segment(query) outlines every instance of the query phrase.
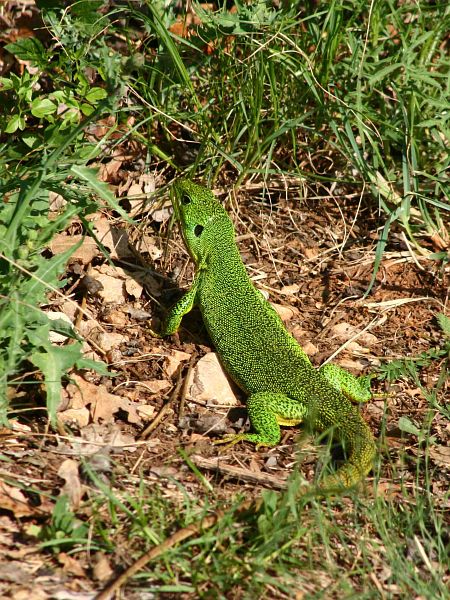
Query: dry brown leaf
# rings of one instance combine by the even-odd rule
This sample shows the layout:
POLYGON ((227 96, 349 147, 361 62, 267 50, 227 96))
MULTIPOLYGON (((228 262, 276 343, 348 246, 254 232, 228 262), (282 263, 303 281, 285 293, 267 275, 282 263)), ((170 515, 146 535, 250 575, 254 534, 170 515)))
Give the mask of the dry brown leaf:
POLYGON ((361 362, 356 360, 346 359, 341 359, 336 363, 342 368, 355 373, 359 373, 365 369, 367 365, 361 362))
POLYGON ((150 405, 140 405, 142 406, 138 406, 137 411, 138 413, 143 419, 148 420, 152 418, 154 416, 155 412, 155 407, 150 405))
POLYGON ((136 299, 139 299, 142 295, 143 290, 143 286, 135 279, 130 277, 125 280, 125 288, 128 294, 136 299))
POLYGON ((164 362, 164 368, 166 373, 169 378, 173 376, 176 371, 181 363, 181 362, 186 361, 190 359, 190 354, 181 351, 175 350, 171 350, 169 354, 165 357, 164 362))
POLYGON ((97 218, 93 223, 93 229, 100 241, 110 252, 110 257, 113 259, 122 259, 128 257, 133 257, 133 253, 129 246, 129 239, 127 231, 125 229, 111 226, 110 221, 105 218, 97 218))
POLYGON ((61 490, 61 493, 67 495, 72 508, 77 509, 80 505, 82 494, 83 494, 82 487, 79 477, 79 466, 78 462, 72 459, 67 459, 63 461, 58 470, 58 476, 66 481, 61 490))
POLYGON ((93 258, 99 254, 99 250, 95 241, 95 240, 90 237, 79 235, 67 235, 67 233, 59 233, 54 236, 51 242, 50 247, 51 252, 55 255, 60 254, 64 252, 78 243, 83 240, 80 246, 74 252, 71 257, 72 260, 78 260, 85 264, 89 264, 93 259, 93 258))
POLYGON ((297 308, 289 306, 271 303, 272 306, 276 311, 280 317, 284 322, 288 321, 299 314, 299 312, 297 308))
POLYGON ((107 556, 101 552, 97 552, 94 558, 95 562, 93 569, 93 574, 95 579, 101 582, 104 582, 110 579, 114 571, 111 567, 107 556))
POLYGON ((104 385, 99 385, 88 382, 79 375, 73 375, 72 378, 75 382, 68 385, 66 389, 70 398, 70 404, 68 408, 79 408, 90 405, 92 418, 95 423, 101 420, 106 423, 114 421, 113 415, 120 410, 122 410, 128 413, 128 422, 138 424, 142 422, 136 410, 136 406, 131 403, 128 398, 115 395, 109 393, 104 385))
POLYGON ((51 512, 53 508, 53 504, 42 496, 40 506, 33 506, 19 488, 9 485, 0 479, 0 508, 10 511, 14 514, 16 518, 42 514, 51 512))
MULTIPOLYGON (((119 425, 115 423, 101 424, 95 423, 91 423, 79 431, 81 436, 71 438, 67 441, 60 441, 58 445, 58 450, 60 454, 68 454, 72 457, 77 456, 89 457, 96 454, 103 454, 108 457, 110 449, 114 449, 114 453, 118 453, 122 449, 131 452, 135 452, 137 448, 134 437, 123 433, 119 425)), ((159 443, 153 439, 146 441, 151 447, 159 443)))
POLYGON ((289 296, 296 296, 300 290, 300 286, 297 284, 293 284, 291 285, 282 287, 280 290, 280 293, 289 296))
POLYGON ((136 243, 136 249, 141 253, 148 253, 152 260, 156 260, 160 258, 163 254, 163 250, 157 245, 156 239, 152 236, 144 234, 140 236, 136 243))
POLYGON ((113 158, 106 163, 102 163, 99 168, 98 174, 98 178, 102 181, 112 183, 116 181, 117 174, 123 163, 122 159, 113 158))
POLYGON ((312 342, 308 341, 306 343, 302 344, 302 347, 305 353, 309 356, 313 356, 319 352, 319 350, 312 342))
POLYGON ((429 447, 429 454, 433 461, 437 464, 444 467, 450 467, 450 447, 441 445, 435 445, 429 447))
MULTIPOLYGON (((49 600, 50 596, 45 590, 44 587, 38 586, 35 581, 32 585, 32 594, 30 593, 30 589, 26 588, 26 589, 22 588, 14 592, 10 597, 11 600, 30 600, 31 596, 34 600, 49 600)), ((56 600, 56 596, 52 594, 51 597, 56 600)), ((64 600, 69 600, 68 595, 64 600)), ((80 598, 76 600, 81 600, 80 598)))
POLYGON ((361 333, 358 327, 345 322, 342 322, 335 325, 331 328, 331 332, 332 336, 343 342, 349 341, 352 337, 355 337, 355 343, 356 340, 365 345, 369 346, 373 345, 378 342, 378 338, 374 335, 366 331, 361 333))
POLYGON ((85 571, 78 560, 67 554, 62 552, 58 554, 57 558, 59 563, 63 566, 63 572, 69 573, 78 577, 85 577, 86 575, 85 571))
POLYGON ((82 407, 77 409, 71 408, 64 410, 58 413, 58 419, 61 423, 65 423, 69 425, 76 425, 80 428, 84 427, 89 424, 90 420, 90 411, 86 407, 82 407))
POLYGON ((49 202, 49 212, 58 212, 67 205, 67 201, 62 195, 58 194, 55 192, 49 191, 49 196, 48 194, 49 202))
POLYGON ((123 327, 127 325, 129 321, 127 315, 120 309, 114 309, 116 310, 111 310, 103 316, 103 321, 113 325, 117 327, 123 327))

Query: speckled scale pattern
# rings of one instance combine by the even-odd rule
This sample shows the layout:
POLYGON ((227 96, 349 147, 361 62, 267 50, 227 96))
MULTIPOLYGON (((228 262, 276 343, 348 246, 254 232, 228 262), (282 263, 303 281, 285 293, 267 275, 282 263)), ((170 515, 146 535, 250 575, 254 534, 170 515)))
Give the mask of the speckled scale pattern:
POLYGON ((336 366, 328 366, 321 370, 315 369, 303 349, 289 333, 276 312, 253 285, 248 276, 235 242, 232 222, 225 210, 210 191, 187 180, 182 180, 174 185, 173 205, 184 240, 197 268, 192 288, 171 311, 168 321, 172 324, 162 333, 173 333, 183 316, 195 303, 199 306, 208 332, 227 372, 248 395, 247 403, 253 433, 238 435, 235 440, 244 439, 260 445, 276 445, 280 438, 280 424, 296 424, 304 419, 316 430, 334 429, 335 433, 345 445, 349 458, 341 468, 322 482, 322 487, 352 486, 364 477, 371 468, 375 452, 375 443, 369 428, 350 401, 366 401, 370 396, 367 377, 360 380, 336 366))

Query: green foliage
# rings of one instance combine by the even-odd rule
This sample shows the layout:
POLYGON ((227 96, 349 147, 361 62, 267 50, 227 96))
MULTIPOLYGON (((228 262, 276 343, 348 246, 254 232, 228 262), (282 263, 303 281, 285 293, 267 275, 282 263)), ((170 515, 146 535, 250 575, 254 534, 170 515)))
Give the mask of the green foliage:
POLYGON ((77 519, 73 512, 70 508, 68 499, 66 495, 62 495, 56 501, 50 523, 41 528, 40 531, 36 531, 41 542, 41 548, 51 548, 53 552, 57 554, 62 551, 66 552, 74 548, 78 549, 87 547, 89 545, 91 549, 97 547, 90 544, 89 533, 89 525, 77 519))
MULTIPOLYGON (((0 114, 0 192, 4 195, 0 215, 0 398, 0 421, 6 422, 9 382, 22 371, 27 361, 39 370, 44 378, 49 416, 54 424, 61 393, 61 380, 70 368, 92 368, 96 364, 83 360, 81 354, 81 341, 66 327, 49 319, 40 307, 45 303, 49 292, 57 293, 65 282, 61 278, 75 246, 62 254, 50 257, 46 249, 53 237, 77 216, 86 226, 86 216, 98 209, 98 202, 91 196, 85 163, 100 153, 100 143, 86 138, 84 129, 99 117, 113 112, 121 91, 120 79, 121 75, 120 58, 107 47, 105 39, 97 37, 106 21, 94 16, 94 3, 85 3, 85 12, 82 7, 66 12, 60 5, 43 14, 51 28, 56 21, 63 39, 47 49, 35 38, 26 38, 6 46, 7 51, 34 66, 33 75, 26 68, 20 77, 12 72, 0 80, 4 101, 4 109, 0 114), (74 342, 65 346, 55 346, 50 340, 50 332, 58 329, 74 342), (62 208, 51 214, 50 193, 62 195, 65 202, 62 208), (93 85, 85 76, 87 67, 98 84, 93 85), (76 20, 77 26, 70 30, 76 20)), ((102 198, 115 208, 120 209, 112 196, 104 192, 102 198)), ((34 383, 29 378, 23 385, 34 383)))
POLYGON ((448 81, 450 62, 445 51, 450 9, 447 3, 374 3, 369 6, 359 0, 336 0, 314 4, 282 3, 277 9, 266 2, 236 2, 234 14, 223 8, 215 12, 204 10, 196 3, 194 9, 202 22, 189 28, 189 36, 179 37, 165 31, 174 22, 174 12, 163 8, 162 3, 146 3, 147 7, 129 14, 149 32, 147 58, 131 75, 130 84, 153 110, 139 109, 149 150, 163 156, 161 145, 172 146, 174 125, 180 125, 188 148, 193 143, 192 170, 202 169, 210 183, 223 171, 235 174, 236 186, 256 172, 266 178, 282 174, 304 178, 311 182, 345 182, 355 189, 367 189, 385 214, 385 226, 378 243, 375 267, 376 272, 394 223, 401 225, 420 253, 423 235, 445 234, 445 212, 450 209, 448 171, 450 164, 448 146, 450 135, 448 81), (165 141, 153 139, 156 124, 165 133, 165 141), (307 156, 316 157, 316 168, 308 167, 307 156), (319 159, 323 154, 332 156, 329 162, 319 159))

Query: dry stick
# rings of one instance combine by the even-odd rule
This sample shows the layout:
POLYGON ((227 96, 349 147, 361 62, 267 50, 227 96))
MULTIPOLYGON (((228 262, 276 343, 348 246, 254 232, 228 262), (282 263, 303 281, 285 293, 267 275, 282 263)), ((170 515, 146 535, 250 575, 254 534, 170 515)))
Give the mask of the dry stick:
POLYGON ((287 485, 287 480, 275 476, 267 473, 261 473, 253 472, 247 469, 226 464, 223 463, 220 458, 209 458, 198 455, 191 455, 190 458, 195 465, 203 469, 212 470, 239 480, 245 481, 259 485, 268 486, 278 489, 285 489, 287 485))
POLYGON ((189 384, 191 379, 191 375, 194 363, 197 357, 197 352, 195 351, 192 355, 189 362, 187 371, 186 375, 184 379, 183 386, 181 392, 178 415, 178 426, 182 425, 182 421, 184 417, 185 406, 187 390, 189 384))
POLYGON ((138 437, 141 439, 147 439, 150 435, 156 428, 160 423, 176 399, 180 390, 182 382, 181 373, 181 369, 178 376, 176 385, 169 399, 152 422, 146 427, 138 437))
MULTIPOLYGON (((133 576, 144 567, 152 560, 160 556, 178 543, 196 534, 213 526, 224 516, 224 512, 219 510, 212 515, 204 517, 200 522, 190 525, 176 532, 160 544, 154 547, 141 556, 140 558, 109 584, 105 589, 95 596, 95 600, 108 600, 133 576)), ((239 515, 250 510, 255 511, 259 510, 262 500, 255 501, 246 501, 241 504, 237 510, 237 514, 239 515)))

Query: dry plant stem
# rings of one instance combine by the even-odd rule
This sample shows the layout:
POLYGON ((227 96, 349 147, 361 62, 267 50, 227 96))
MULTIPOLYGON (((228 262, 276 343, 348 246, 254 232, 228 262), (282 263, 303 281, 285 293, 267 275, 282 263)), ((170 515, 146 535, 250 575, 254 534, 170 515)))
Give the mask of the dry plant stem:
MULTIPOLYGON (((176 532, 164 541, 144 554, 106 587, 104 590, 95 596, 95 600, 108 600, 132 577, 148 564, 152 560, 160 556, 178 543, 215 525, 224 515, 223 511, 216 511, 214 514, 203 518, 200 522, 192 524, 176 532)), ((261 504, 261 500, 255 501, 246 501, 241 504, 237 511, 237 516, 250 510, 255 513, 259 508, 261 504)))
POLYGON ((196 466, 205 469, 219 472, 219 473, 233 478, 239 480, 267 487, 279 489, 285 489, 287 485, 287 480, 268 474, 260 473, 256 473, 244 468, 223 464, 220 458, 209 458, 198 455, 192 455, 190 458, 196 466))
POLYGON ((181 371, 178 376, 176 385, 169 399, 152 422, 146 427, 138 437, 141 439, 147 439, 160 423, 168 411, 171 407, 178 395, 182 384, 181 371))
POLYGON ((197 352, 194 352, 191 357, 188 366, 187 372, 183 382, 183 386, 181 392, 178 415, 178 422, 179 426, 180 426, 184 416, 186 397, 187 391, 187 387, 190 381, 193 365, 197 357, 197 352))

